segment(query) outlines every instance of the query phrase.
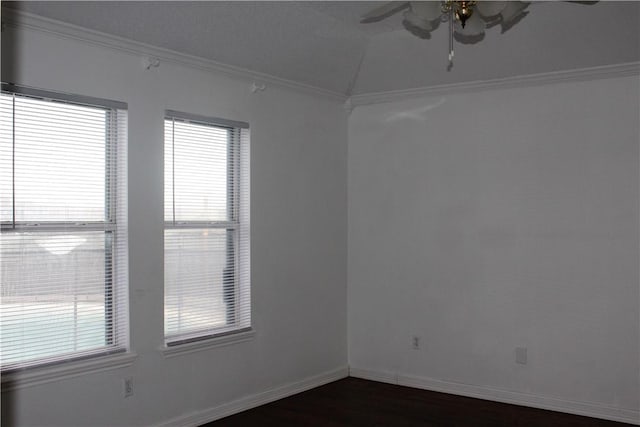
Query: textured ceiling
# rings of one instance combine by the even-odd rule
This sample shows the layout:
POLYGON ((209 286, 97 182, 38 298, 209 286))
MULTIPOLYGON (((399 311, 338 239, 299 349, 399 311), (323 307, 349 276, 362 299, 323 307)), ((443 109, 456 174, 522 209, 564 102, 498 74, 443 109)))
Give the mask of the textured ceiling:
POLYGON ((430 41, 416 38, 402 28, 400 13, 376 23, 360 24, 358 17, 381 2, 220 2, 173 2, 99 1, 83 2, 24 2, 2 2, 8 7, 111 34, 314 86, 347 95, 413 88, 629 62, 640 60, 640 3, 604 1, 589 6, 564 2, 544 2, 531 4, 529 15, 504 35, 498 28, 488 29, 484 40, 474 45, 456 44, 455 66, 447 72, 447 32, 445 27, 435 31, 430 41))

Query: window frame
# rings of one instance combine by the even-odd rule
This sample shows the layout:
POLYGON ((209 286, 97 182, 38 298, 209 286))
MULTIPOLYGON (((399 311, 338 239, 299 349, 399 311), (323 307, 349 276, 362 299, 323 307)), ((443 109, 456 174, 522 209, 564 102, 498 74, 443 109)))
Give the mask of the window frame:
MULTIPOLYGON (((168 356, 195 351, 212 347, 251 339, 254 334, 250 319, 247 325, 242 326, 240 317, 242 286, 250 287, 250 282, 244 283, 240 277, 242 260, 240 252, 242 221, 241 209, 248 209, 249 194, 242 194, 243 185, 241 181, 243 167, 248 168, 248 159, 243 159, 242 149, 243 139, 240 132, 249 130, 249 124, 245 122, 209 117, 166 109, 163 123, 171 122, 173 126, 178 122, 227 130, 227 165, 231 173, 226 174, 226 186, 227 220, 221 221, 176 220, 175 207, 175 168, 172 172, 173 221, 164 220, 164 230, 206 229, 227 230, 226 247, 232 246, 233 272, 233 301, 225 306, 227 322, 225 326, 169 335, 164 329, 164 346, 161 350, 168 356), (233 321, 229 320, 230 316, 234 317, 233 321), (229 236, 230 231, 234 237, 229 236)), ((247 310, 251 312, 251 302, 249 298, 247 310)), ((164 146, 166 151, 166 134, 164 134, 164 146)), ((166 321, 166 310, 163 315, 166 321)), ((172 134, 172 142, 176 140, 172 134)), ((163 218, 166 213, 163 208, 163 218)), ((222 283, 226 286, 224 277, 222 283)))
MULTIPOLYGON (((120 115, 128 109, 127 103, 80 95, 57 92, 2 82, 0 88, 3 95, 13 96, 13 120, 15 124, 15 97, 27 98, 45 102, 92 108, 105 112, 104 183, 105 191, 104 221, 16 221, 15 182, 12 191, 12 209, 10 221, 0 221, 0 237, 6 233, 49 233, 53 232, 70 234, 88 232, 104 232, 104 304, 105 340, 104 345, 94 349, 65 352, 29 359, 24 362, 13 362, 1 367, 3 389, 7 383, 14 387, 17 378, 28 378, 28 383, 36 383, 53 381, 67 373, 79 371, 86 372, 115 366, 119 367, 132 363, 135 358, 134 353, 129 353, 128 282, 115 284, 117 269, 123 268, 115 261, 119 258, 128 258, 128 253, 116 257, 118 235, 125 240, 125 252, 128 252, 126 206, 126 190, 120 194, 118 180, 127 179, 120 176, 121 162, 126 162, 126 152, 121 160, 120 146, 126 144, 126 129, 120 129, 120 119, 126 126, 127 120, 126 115, 121 119, 120 115), (121 213, 117 206, 124 201, 125 205, 122 209, 125 214, 123 224, 118 219, 121 213), (126 300, 114 303, 114 294, 123 294, 126 300), (116 289, 116 286, 127 288, 123 290, 116 289), (92 360, 101 356, 103 360, 92 360), (69 362, 78 362, 70 366, 69 362)), ((14 147, 12 181, 15 180, 15 129, 13 140, 14 147)), ((125 260, 124 267, 128 276, 127 262, 125 260)))

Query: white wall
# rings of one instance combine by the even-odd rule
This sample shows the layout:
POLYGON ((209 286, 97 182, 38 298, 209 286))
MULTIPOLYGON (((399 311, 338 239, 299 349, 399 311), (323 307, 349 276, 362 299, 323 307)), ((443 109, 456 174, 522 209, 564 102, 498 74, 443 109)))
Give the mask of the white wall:
POLYGON ((2 80, 35 87, 127 102, 129 107, 129 205, 132 350, 139 356, 131 367, 16 390, 2 395, 2 425, 113 426, 151 425, 319 375, 346 370, 346 224, 346 117, 338 101, 271 85, 264 92, 250 93, 250 82, 163 61, 158 69, 145 71, 139 56, 34 30, 7 28, 2 35, 2 80), (165 359, 158 349, 163 342, 163 119, 165 109, 250 122, 252 134, 251 151, 252 298, 255 338, 248 342, 165 359), (124 400, 122 378, 133 375, 135 396, 124 400))
POLYGON ((426 387, 640 422, 639 285, 639 81, 638 76, 438 96, 357 107, 349 120, 348 187, 349 242, 348 247, 348 337, 351 374, 426 387), (528 347, 528 365, 515 364, 515 347, 528 347), (412 335, 421 337, 421 350, 412 350, 410 341, 412 335))
POLYGON ((2 425, 153 425, 326 373, 340 372, 347 362, 347 302, 349 358, 354 372, 467 393, 470 388, 483 397, 522 396, 524 403, 556 403, 559 409, 591 408, 597 413, 631 417, 638 413, 639 390, 638 189, 638 79, 626 78, 432 97, 356 108, 349 122, 349 151, 347 155, 347 123, 339 102, 274 86, 252 95, 249 82, 164 61, 157 70, 144 71, 138 56, 36 31, 9 27, 2 35, 2 80, 48 89, 118 100, 129 103, 130 155, 130 218, 132 349, 139 355, 134 366, 21 389, 2 394, 2 425), (165 108, 250 122, 252 129, 252 288, 255 340, 167 359, 157 350, 162 342, 162 121, 165 108), (515 346, 529 347, 529 365, 514 364, 515 346), (122 398, 122 377, 134 376, 135 396, 122 398), (410 350, 410 336, 421 336, 422 350, 410 350))

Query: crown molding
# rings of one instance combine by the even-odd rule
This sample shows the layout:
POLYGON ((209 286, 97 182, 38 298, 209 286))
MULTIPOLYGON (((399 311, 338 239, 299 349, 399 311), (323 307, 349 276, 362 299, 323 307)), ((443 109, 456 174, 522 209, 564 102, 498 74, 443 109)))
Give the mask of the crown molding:
POLYGON ((324 97, 341 102, 345 101, 348 97, 344 94, 255 71, 222 63, 216 61, 163 48, 75 25, 29 13, 3 8, 2 13, 3 26, 33 30, 51 34, 64 38, 76 40, 138 56, 152 57, 163 62, 170 62, 210 72, 222 74, 238 79, 246 80, 250 82, 260 81, 259 82, 290 89, 305 93, 324 97))
POLYGON ((65 38, 76 40, 138 56, 152 57, 161 61, 171 62, 190 67, 253 82, 257 81, 343 102, 348 101, 350 110, 358 106, 398 101, 413 98, 446 94, 468 93, 496 89, 518 88, 549 84, 633 76, 640 76, 640 62, 634 62, 585 68, 494 79, 423 87, 401 90, 367 93, 349 97, 344 94, 282 78, 167 49, 109 34, 29 13, 3 8, 1 21, 9 27, 29 29, 52 34, 65 38))
POLYGON ((576 82, 602 79, 635 76, 640 76, 640 62, 625 63, 577 69, 527 75, 480 81, 475 81, 392 91, 371 93, 351 96, 350 103, 353 107, 398 101, 413 98, 436 95, 466 93, 500 89, 520 88, 534 86, 570 82, 576 82))

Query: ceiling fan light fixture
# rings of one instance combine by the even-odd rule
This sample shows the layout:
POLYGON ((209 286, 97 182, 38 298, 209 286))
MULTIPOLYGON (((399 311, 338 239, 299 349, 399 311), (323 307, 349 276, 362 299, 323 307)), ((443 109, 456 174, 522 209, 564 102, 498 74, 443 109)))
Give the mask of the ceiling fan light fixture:
MULTIPOLYGON (((502 34, 509 30, 529 14, 528 8, 532 1, 523 1, 447 0, 435 1, 392 1, 377 7, 361 17, 361 23, 376 22, 404 9, 403 26, 414 35, 424 39, 431 39, 431 32, 435 30, 443 23, 447 23, 448 28, 449 56, 448 70, 452 70, 454 53, 454 40, 466 44, 474 44, 484 39, 486 30, 500 24, 502 34)), ((591 5, 599 1, 576 1, 564 0, 569 3, 584 4, 591 5)))
POLYGON ((455 1, 455 16, 456 20, 460 22, 463 28, 465 27, 467 20, 469 20, 473 14, 473 10, 472 6, 477 2, 474 1, 455 1))
POLYGON ((483 32, 479 34, 473 35, 468 35, 462 34, 456 31, 455 33, 454 31, 453 37, 456 41, 462 44, 473 44, 477 43, 481 41, 485 38, 485 33, 483 32))
POLYGON ((467 19, 466 25, 462 26, 460 22, 455 22, 454 26, 455 32, 467 36, 477 36, 483 34, 485 29, 485 24, 481 17, 477 14, 473 14, 472 16, 467 19))
POLYGON ((453 38, 457 41, 463 44, 474 44, 479 42, 485 38, 485 26, 483 20, 478 14, 474 14, 467 20, 465 27, 462 27, 459 22, 454 23, 454 29, 453 38))

